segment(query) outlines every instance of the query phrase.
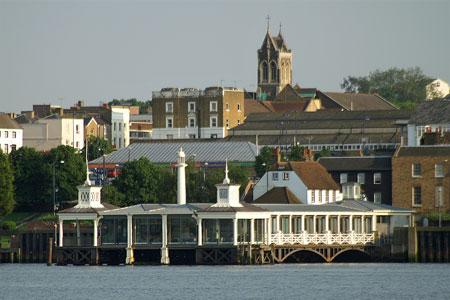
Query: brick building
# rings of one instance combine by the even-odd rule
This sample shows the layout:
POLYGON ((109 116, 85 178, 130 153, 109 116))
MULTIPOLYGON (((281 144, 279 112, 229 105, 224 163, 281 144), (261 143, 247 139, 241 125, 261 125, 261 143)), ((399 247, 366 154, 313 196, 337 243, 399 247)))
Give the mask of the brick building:
POLYGON ((425 214, 431 212, 437 212, 440 203, 442 211, 448 212, 450 207, 449 203, 450 185, 449 171, 450 157, 450 147, 442 146, 422 146, 420 147, 400 147, 396 152, 392 159, 392 205, 398 207, 414 209, 417 214, 425 214))
POLYGON ((198 138, 222 138, 228 135, 228 129, 243 123, 244 119, 244 92, 235 88, 210 87, 204 90, 192 89, 165 88, 159 92, 152 92, 153 120, 153 139, 175 139, 198 138))

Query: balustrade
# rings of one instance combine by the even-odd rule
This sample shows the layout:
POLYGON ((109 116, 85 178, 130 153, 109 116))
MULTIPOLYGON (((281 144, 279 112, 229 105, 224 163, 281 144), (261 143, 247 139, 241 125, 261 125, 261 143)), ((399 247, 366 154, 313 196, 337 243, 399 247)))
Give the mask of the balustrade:
POLYGON ((302 233, 296 233, 284 234, 281 232, 276 233, 271 233, 270 238, 271 242, 278 245, 289 244, 309 245, 307 244, 364 244, 373 243, 375 238, 374 233, 367 233, 361 234, 353 232, 345 233, 333 233, 329 232, 325 233, 312 233, 312 234, 304 232, 302 233))

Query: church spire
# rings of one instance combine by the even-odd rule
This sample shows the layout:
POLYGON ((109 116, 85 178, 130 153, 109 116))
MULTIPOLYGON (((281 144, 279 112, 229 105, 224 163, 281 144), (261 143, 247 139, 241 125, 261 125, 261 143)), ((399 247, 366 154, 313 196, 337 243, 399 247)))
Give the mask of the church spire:
POLYGON ((230 180, 228 176, 228 167, 227 158, 226 160, 226 164, 225 175, 225 179, 223 180, 223 184, 230 184, 230 180))
POLYGON ((270 18, 271 20, 270 15, 267 15, 266 19, 267 21, 267 33, 271 34, 270 33, 270 18))

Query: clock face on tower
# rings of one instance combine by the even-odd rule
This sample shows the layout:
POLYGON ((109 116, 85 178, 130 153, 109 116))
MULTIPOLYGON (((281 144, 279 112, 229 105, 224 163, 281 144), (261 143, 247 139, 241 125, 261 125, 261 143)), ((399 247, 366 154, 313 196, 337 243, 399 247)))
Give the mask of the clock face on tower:
POLYGON ((219 195, 221 199, 227 199, 228 197, 228 190, 224 189, 223 189, 219 191, 219 195))

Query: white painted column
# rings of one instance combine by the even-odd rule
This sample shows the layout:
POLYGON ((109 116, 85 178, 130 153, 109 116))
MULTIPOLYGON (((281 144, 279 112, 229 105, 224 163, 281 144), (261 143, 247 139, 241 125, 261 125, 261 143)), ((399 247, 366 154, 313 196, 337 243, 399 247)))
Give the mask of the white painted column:
POLYGON ((349 231, 352 232, 353 232, 353 216, 351 215, 349 215, 349 231))
POLYGON ((267 228, 267 244, 270 245, 271 243, 272 226, 272 219, 270 216, 267 220, 266 218, 267 228))
POLYGON ((126 260, 126 264, 133 264, 134 262, 134 255, 132 246, 133 240, 133 236, 132 219, 132 215, 127 215, 127 245, 126 254, 127 252, 126 260))
POLYGON ((329 224, 329 215, 326 215, 325 218, 325 229, 326 233, 328 231, 330 231, 329 224))
POLYGON ((372 215, 372 231, 377 231, 377 217, 376 215, 372 215))
POLYGON ((96 217, 94 220, 94 226, 93 231, 94 229, 93 236, 93 246, 96 247, 98 246, 98 220, 96 217))
POLYGON ((238 219, 234 218, 236 219, 233 219, 233 245, 235 245, 235 247, 238 243, 238 219))
POLYGON ((302 215, 301 218, 301 231, 304 232, 305 230, 305 215, 302 215))
POLYGON ((59 247, 63 247, 63 220, 59 219, 59 247))
POLYGON ((162 215, 162 239, 161 258, 161 264, 170 264, 168 251, 167 244, 168 239, 167 236, 168 231, 167 228, 167 215, 162 215))
POLYGON ((280 215, 277 215, 276 218, 276 231, 279 232, 280 230, 280 215))
POLYGON ((255 234, 254 221, 253 217, 250 221, 250 243, 253 244, 255 243, 255 238, 254 240, 255 234))
POLYGON ((361 218, 361 233, 364 234, 365 234, 365 215, 362 215, 361 218))
POLYGON ((198 246, 202 246, 202 219, 199 218, 198 221, 198 246))
POLYGON ((313 218, 313 233, 316 234, 317 233, 316 222, 316 215, 314 215, 313 218))

